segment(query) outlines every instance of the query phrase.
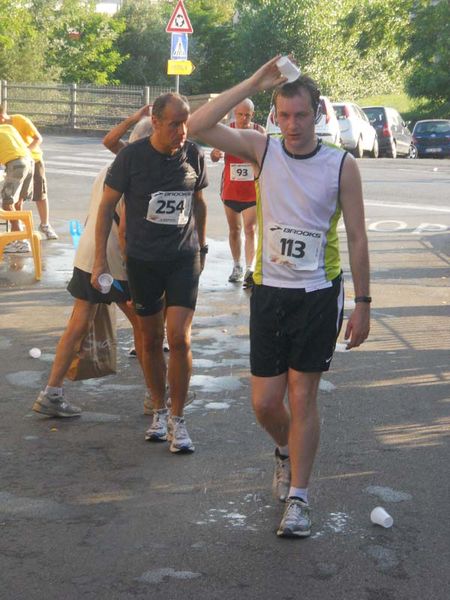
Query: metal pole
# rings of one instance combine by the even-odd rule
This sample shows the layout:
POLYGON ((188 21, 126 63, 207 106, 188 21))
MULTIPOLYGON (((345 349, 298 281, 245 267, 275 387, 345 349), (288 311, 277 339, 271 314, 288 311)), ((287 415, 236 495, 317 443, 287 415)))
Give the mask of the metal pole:
POLYGON ((1 103, 3 106, 5 111, 7 112, 7 82, 6 80, 2 80, 1 84, 1 103))
POLYGON ((77 117, 77 84, 73 83, 70 87, 70 126, 75 130, 77 123, 76 115, 77 117))
POLYGON ((176 75, 175 89, 176 93, 179 93, 179 75, 176 75))
POLYGON ((144 105, 146 105, 150 103, 150 87, 148 86, 144 86, 144 105))

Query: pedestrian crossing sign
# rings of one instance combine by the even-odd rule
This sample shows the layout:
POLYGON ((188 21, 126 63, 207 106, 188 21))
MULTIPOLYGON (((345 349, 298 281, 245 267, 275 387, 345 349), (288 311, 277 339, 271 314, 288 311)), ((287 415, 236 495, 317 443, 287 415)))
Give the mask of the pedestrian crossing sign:
POLYGON ((182 0, 178 0, 177 4, 173 12, 168 24, 166 28, 166 32, 171 33, 178 33, 176 32, 191 34, 193 33, 193 29, 188 16, 182 0))
POLYGON ((171 33, 171 60, 187 60, 188 56, 188 34, 184 33, 171 33))

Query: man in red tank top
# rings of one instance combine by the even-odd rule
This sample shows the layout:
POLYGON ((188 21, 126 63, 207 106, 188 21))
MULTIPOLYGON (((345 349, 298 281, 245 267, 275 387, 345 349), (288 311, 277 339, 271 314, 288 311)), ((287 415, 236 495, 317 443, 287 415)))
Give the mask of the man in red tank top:
MULTIPOLYGON (((251 165, 238 157, 225 153, 225 163, 222 178, 221 197, 223 201, 229 229, 229 243, 234 264, 232 272, 229 278, 230 282, 243 282, 243 287, 251 287, 253 283, 253 262, 255 254, 256 228, 256 196, 253 170, 251 165), (241 262, 241 249, 242 243, 241 238, 242 228, 244 229, 246 270, 245 275, 241 262)), ((264 129, 259 125, 251 121, 254 114, 254 104, 248 97, 234 108, 235 121, 230 124, 231 128, 246 129, 254 129, 264 133, 264 129)), ((214 148, 211 152, 211 158, 213 162, 219 161, 224 155, 220 150, 214 148)))

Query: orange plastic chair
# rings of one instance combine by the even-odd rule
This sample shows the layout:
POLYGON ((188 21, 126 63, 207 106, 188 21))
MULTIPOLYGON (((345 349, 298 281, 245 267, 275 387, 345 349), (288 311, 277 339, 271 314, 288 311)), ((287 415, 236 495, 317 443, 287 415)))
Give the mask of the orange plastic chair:
POLYGON ((32 211, 28 210, 24 211, 6 211, 0 208, 0 220, 9 221, 19 220, 23 222, 25 227, 25 231, 12 231, 0 232, 0 261, 3 260, 4 249, 7 244, 13 241, 20 240, 28 240, 31 246, 35 269, 35 279, 40 281, 42 274, 41 245, 41 238, 39 232, 34 230, 32 211))

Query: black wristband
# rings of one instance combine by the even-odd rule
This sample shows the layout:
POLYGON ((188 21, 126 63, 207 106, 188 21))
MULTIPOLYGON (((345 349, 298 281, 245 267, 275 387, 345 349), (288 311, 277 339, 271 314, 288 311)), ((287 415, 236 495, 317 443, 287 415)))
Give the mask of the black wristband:
POLYGON ((206 244, 200 248, 200 253, 203 254, 207 254, 209 250, 209 248, 207 244, 206 244))
POLYGON ((369 296, 358 296, 354 298, 354 302, 357 303, 366 303, 370 304, 372 302, 372 298, 369 296))

